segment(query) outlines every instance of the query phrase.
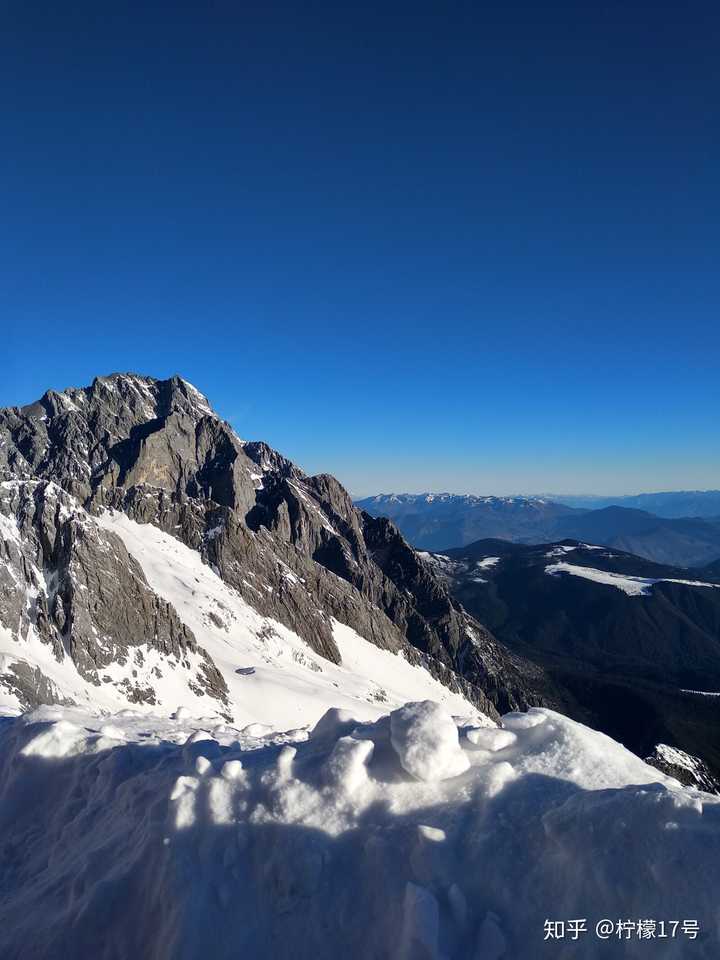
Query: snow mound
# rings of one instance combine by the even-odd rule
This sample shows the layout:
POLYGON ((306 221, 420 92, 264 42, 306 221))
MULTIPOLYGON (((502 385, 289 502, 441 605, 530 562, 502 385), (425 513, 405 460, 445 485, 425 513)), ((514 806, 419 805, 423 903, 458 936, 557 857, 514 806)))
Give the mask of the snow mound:
POLYGON ((0 956, 5 960, 95 960, 226 960, 234 956, 260 960, 357 960, 368 957, 405 960, 534 960, 657 956, 717 960, 720 928, 720 799, 678 784, 607 737, 551 711, 535 709, 526 715, 540 722, 495 730, 474 728, 473 743, 437 703, 412 703, 347 733, 348 718, 332 713, 319 737, 276 729, 258 736, 227 724, 208 730, 206 719, 159 719, 131 709, 106 718, 59 706, 0 721, 0 956), (682 932, 661 942, 599 940, 593 930, 602 919, 696 920, 700 929, 693 943, 682 932), (544 940, 545 922, 585 918, 588 932, 577 942, 544 940))
POLYGON ((310 731, 310 739, 321 740, 329 738, 335 739, 345 733, 349 733, 357 726, 360 721, 354 717, 351 712, 337 708, 329 708, 310 731))
POLYGON ((424 701, 409 704, 391 714, 391 742, 404 770, 420 781, 442 780, 457 776, 469 768, 469 760, 460 747, 457 728, 451 716, 438 704, 431 701, 424 701))
POLYGON ((367 764, 374 750, 374 744, 368 740, 356 740, 350 737, 345 736, 337 740, 328 759, 324 765, 324 770, 327 783, 331 787, 349 794, 354 793, 368 782, 367 764))

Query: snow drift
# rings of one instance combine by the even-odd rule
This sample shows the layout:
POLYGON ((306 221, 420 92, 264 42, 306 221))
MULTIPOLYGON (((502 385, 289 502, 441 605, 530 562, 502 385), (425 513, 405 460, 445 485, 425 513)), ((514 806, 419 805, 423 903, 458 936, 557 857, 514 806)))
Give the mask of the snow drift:
POLYGON ((0 721, 0 832, 3 838, 0 880, 0 956, 5 960, 70 957, 100 960, 194 960, 198 958, 446 958, 450 960, 535 960, 540 957, 717 957, 720 919, 717 902, 720 877, 720 801, 668 778, 607 737, 546 709, 504 716, 502 729, 455 718, 435 703, 419 702, 361 724, 345 711, 331 710, 315 726, 281 732, 254 722, 241 729, 190 717, 186 708, 167 720, 137 710, 100 718, 70 708, 50 707, 0 721), (685 935, 654 941, 596 939, 593 927, 602 919, 698 920, 699 933, 692 943, 685 935), (588 931, 577 940, 545 941, 545 922, 586 918, 588 931))

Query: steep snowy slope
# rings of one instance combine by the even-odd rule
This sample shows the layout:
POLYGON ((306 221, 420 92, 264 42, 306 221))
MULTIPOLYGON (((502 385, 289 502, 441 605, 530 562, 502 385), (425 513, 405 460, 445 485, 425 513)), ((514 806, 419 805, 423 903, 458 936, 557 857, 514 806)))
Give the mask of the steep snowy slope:
MULTIPOLYGON (((333 637, 341 654, 340 664, 335 664, 315 654, 306 643, 281 623, 258 614, 201 559, 199 553, 150 524, 138 524, 119 511, 107 511, 98 516, 99 526, 120 536, 130 554, 139 562, 153 591, 173 605, 182 621, 190 627, 201 646, 208 652, 227 683, 234 722, 249 723, 255 721, 289 727, 313 723, 331 706, 351 709, 357 717, 372 718, 410 699, 430 698, 445 703, 453 713, 466 714, 477 712, 467 700, 445 687, 420 665, 409 663, 402 653, 379 649, 345 625, 334 622, 333 637)), ((304 585, 288 570, 285 576, 293 589, 305 590, 304 585)))
POLYGON ((180 699, 209 710, 227 711, 227 689, 221 675, 172 606, 153 593, 137 564, 116 535, 104 532, 76 500, 51 482, 25 480, 0 483, 0 704, 19 708, 38 703, 84 703, 99 709, 114 709, 134 703, 175 703, 180 699))
MULTIPOLYGON (((351 706, 359 717, 370 718, 409 699, 432 697, 458 713, 476 713, 471 703, 431 676, 415 652, 411 663, 402 651, 382 650, 359 636, 352 628, 334 621, 332 634, 340 654, 339 664, 323 658, 284 624, 258 613, 201 558, 201 554, 151 524, 138 524, 119 511, 102 511, 93 518, 71 497, 50 483, 7 482, 0 487, 0 504, 14 502, 23 519, 40 505, 53 519, 74 532, 81 547, 71 549, 63 574, 75 596, 73 642, 81 648, 72 657, 63 646, 42 639, 49 607, 56 603, 60 574, 37 565, 34 527, 0 514, 7 558, 0 571, 10 578, 13 599, 23 590, 15 633, 0 624, 0 707, 20 709, 33 694, 49 703, 67 701, 110 712, 136 704, 149 713, 167 715, 182 706, 195 716, 214 716, 217 721, 282 723, 289 727, 313 722, 330 706, 351 706), (80 603, 87 603, 87 650, 80 641, 80 603), (162 640, 163 629, 176 632, 177 646, 162 640), (142 616, 143 604, 150 605, 151 616, 142 616), (105 622, 107 634, 97 630, 105 622)), ((284 574, 289 590, 307 590, 289 568, 284 574)))
POLYGON ((331 711, 313 731, 220 727, 207 731, 186 719, 158 721, 132 712, 103 720, 57 706, 0 724, 0 891, 0 955, 5 960, 198 960, 286 960, 497 960, 661 958, 715 960, 719 954, 720 804, 716 798, 681 786, 603 736, 546 709, 505 716, 502 730, 457 725, 437 704, 420 702, 364 726, 331 711))

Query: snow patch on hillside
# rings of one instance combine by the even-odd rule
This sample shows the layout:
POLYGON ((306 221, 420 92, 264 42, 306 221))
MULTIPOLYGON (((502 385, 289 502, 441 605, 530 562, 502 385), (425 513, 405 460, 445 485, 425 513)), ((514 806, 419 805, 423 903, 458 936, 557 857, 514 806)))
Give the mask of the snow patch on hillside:
POLYGON ((720 585, 704 582, 670 578, 648 578, 633 576, 581 566, 564 562, 558 562, 545 567, 545 572, 550 575, 556 576, 563 573, 582 578, 598 583, 615 587, 630 596, 645 596, 650 594, 652 585, 663 582, 674 583, 694 587, 719 588, 720 585))

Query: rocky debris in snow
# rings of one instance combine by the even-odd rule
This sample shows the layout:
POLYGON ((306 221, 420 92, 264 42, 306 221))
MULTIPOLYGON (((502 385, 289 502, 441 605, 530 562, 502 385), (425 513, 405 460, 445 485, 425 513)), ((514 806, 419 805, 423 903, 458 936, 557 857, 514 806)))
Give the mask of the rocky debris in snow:
POLYGON ((9 655, 0 656, 0 689, 16 700, 20 706, 26 709, 42 704, 60 704, 71 705, 72 701, 61 693, 53 682, 42 671, 39 666, 30 664, 24 660, 14 660, 9 655))

